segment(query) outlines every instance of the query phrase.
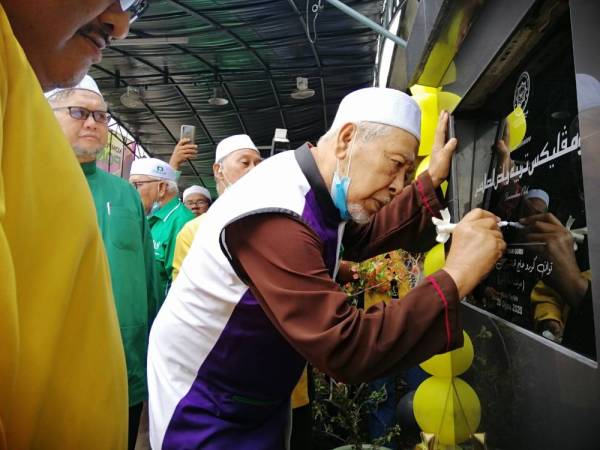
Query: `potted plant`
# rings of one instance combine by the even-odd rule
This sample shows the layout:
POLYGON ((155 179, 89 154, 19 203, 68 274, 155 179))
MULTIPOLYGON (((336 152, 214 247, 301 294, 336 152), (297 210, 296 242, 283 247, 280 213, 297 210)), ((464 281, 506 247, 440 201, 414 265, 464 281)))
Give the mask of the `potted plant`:
POLYGON ((366 383, 358 385, 348 385, 336 381, 315 370, 315 398, 313 402, 313 413, 315 424, 315 435, 320 435, 331 445, 339 445, 332 450, 389 450, 385 445, 400 435, 400 427, 396 425, 390 428, 385 436, 370 441, 367 430, 364 426, 369 414, 376 409, 378 405, 387 399, 387 394, 384 388, 377 391, 370 392, 366 383))
MULTIPOLYGON (((370 414, 376 410, 379 405, 387 400, 386 386, 372 392, 366 382, 359 385, 348 385, 337 382, 321 373, 315 372, 315 398, 313 402, 313 415, 315 423, 315 435, 329 440, 317 450, 330 450, 337 445, 334 450, 346 450, 389 449, 383 445, 390 443, 400 435, 400 428, 397 424, 389 428, 384 436, 371 440, 366 425, 370 414)), ((388 252, 360 263, 345 262, 345 283, 342 287, 348 295, 350 304, 366 309, 381 301, 396 301, 401 298, 416 285, 422 276, 422 255, 409 253, 401 250, 388 252)), ((394 391, 395 386, 388 386, 388 391, 394 391)))

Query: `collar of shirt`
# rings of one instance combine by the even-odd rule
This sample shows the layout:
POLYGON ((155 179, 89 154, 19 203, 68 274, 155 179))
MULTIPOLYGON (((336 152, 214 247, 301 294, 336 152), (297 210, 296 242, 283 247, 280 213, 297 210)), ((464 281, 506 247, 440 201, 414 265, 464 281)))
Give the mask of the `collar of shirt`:
POLYGON ((342 220, 339 211, 334 204, 330 192, 323 179, 310 149, 313 147, 309 142, 295 150, 295 157, 302 171, 314 192, 316 200, 324 213, 327 222, 337 226, 342 220))
POLYGON ((167 203, 149 217, 150 218, 154 218, 159 219, 165 222, 176 209, 183 205, 176 195, 172 200, 167 203))
POLYGON ((80 163, 82 169, 85 175, 90 175, 95 173, 96 171, 96 161, 94 161, 90 162, 80 163))

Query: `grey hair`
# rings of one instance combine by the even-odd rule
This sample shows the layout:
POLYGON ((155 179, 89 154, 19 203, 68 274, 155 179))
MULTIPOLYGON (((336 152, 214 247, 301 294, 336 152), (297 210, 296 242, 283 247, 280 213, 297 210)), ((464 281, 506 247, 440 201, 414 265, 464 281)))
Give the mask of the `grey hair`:
POLYGON ((164 181, 166 183, 167 187, 167 191, 169 194, 173 194, 177 195, 179 193, 179 189, 177 184, 175 181, 167 180, 161 180, 164 181))
POLYGON ((167 187, 166 192, 169 194, 173 194, 177 195, 179 192, 178 184, 174 181, 152 176, 147 176, 150 178, 154 181, 163 182, 165 183, 167 187))
MULTIPOLYGON (((386 136, 395 128, 389 125, 365 121, 360 121, 356 123, 359 130, 358 135, 358 142, 368 142, 380 137, 386 136)), ((319 139, 319 143, 327 141, 337 136, 341 128, 342 127, 336 127, 335 129, 331 128, 319 139)))

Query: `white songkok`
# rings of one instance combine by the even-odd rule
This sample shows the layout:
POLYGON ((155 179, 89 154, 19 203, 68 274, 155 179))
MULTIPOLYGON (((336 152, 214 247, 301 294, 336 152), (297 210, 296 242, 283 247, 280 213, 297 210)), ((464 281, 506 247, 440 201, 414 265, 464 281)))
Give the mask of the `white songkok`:
POLYGON ((347 123, 355 123, 363 121, 372 122, 391 126, 405 130, 420 140, 421 120, 421 112, 419 106, 413 98, 402 92, 394 89, 377 87, 371 87, 358 90, 351 93, 344 97, 340 104, 331 129, 336 130, 347 123))
POLYGON ((238 135, 234 135, 222 140, 218 145, 216 151, 215 162, 218 163, 227 156, 232 153, 239 150, 248 149, 253 150, 260 154, 259 150, 258 150, 253 142, 249 136, 245 134, 238 135))
POLYGON ((176 182, 176 172, 170 165, 160 159, 152 158, 140 158, 133 161, 131 168, 130 175, 144 175, 162 179, 164 180, 176 182))
POLYGON ((190 195, 194 194, 198 194, 202 195, 208 199, 210 201, 212 201, 211 195, 209 190, 203 187, 196 185, 194 185, 184 190, 183 195, 183 201, 185 202, 187 197, 190 195))
POLYGON ((73 87, 67 88, 61 88, 55 89, 46 93, 45 94, 46 98, 48 99, 58 93, 63 91, 74 90, 85 90, 90 91, 98 95, 103 99, 104 99, 95 80, 89 75, 86 75, 80 82, 80 83, 73 87))
POLYGON ((550 207, 549 206, 550 199, 548 194, 544 190, 538 189, 530 189, 526 195, 526 199, 531 199, 536 198, 542 200, 546 205, 546 207, 550 207))

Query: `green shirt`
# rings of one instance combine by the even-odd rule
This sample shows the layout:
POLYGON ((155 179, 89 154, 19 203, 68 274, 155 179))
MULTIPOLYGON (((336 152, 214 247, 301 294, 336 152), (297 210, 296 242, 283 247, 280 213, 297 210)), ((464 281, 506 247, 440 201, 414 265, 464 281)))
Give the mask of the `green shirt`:
POLYGON ((155 268, 153 247, 148 226, 139 194, 131 185, 122 179, 96 168, 95 162, 81 164, 95 203, 98 222, 100 228, 109 262, 112 285, 126 358, 128 376, 129 406, 135 405, 147 399, 146 362, 149 328, 151 323, 157 312, 161 293, 155 268))
POLYGON ((157 266, 161 288, 162 296, 161 303, 166 296, 172 280, 173 262, 176 240, 178 234, 185 224, 196 216, 180 201, 178 197, 174 198, 148 217, 154 246, 154 254, 157 266))

